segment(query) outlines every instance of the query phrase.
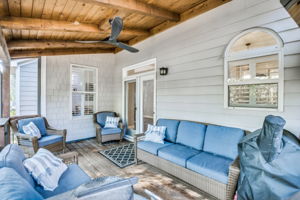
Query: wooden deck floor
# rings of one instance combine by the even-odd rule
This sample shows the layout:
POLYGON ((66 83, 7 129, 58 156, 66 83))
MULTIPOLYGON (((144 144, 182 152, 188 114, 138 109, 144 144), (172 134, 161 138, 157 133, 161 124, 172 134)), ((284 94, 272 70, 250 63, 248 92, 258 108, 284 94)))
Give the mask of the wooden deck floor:
POLYGON ((139 177, 139 183, 135 185, 134 190, 139 194, 145 197, 144 190, 145 188, 153 192, 165 200, 208 200, 214 199, 192 186, 154 167, 145 163, 137 165, 132 165, 122 169, 117 166, 100 154, 99 155, 98 151, 115 146, 120 144, 117 143, 103 146, 97 143, 95 139, 91 139, 82 141, 67 144, 68 151, 75 151, 79 153, 79 164, 82 169, 89 175, 94 178, 101 176, 111 176, 132 177, 134 176, 139 177))

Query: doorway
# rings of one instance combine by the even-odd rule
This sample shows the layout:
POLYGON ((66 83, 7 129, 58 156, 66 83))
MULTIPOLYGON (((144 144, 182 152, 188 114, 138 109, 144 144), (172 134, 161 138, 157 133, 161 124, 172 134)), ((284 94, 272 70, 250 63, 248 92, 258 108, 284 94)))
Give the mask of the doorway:
POLYGON ((125 134, 125 138, 132 139, 133 135, 137 133, 141 133, 147 130, 148 124, 154 124, 156 116, 156 60, 150 60, 136 65, 127 67, 123 69, 123 108, 123 113, 125 124, 127 125, 127 129, 125 134))

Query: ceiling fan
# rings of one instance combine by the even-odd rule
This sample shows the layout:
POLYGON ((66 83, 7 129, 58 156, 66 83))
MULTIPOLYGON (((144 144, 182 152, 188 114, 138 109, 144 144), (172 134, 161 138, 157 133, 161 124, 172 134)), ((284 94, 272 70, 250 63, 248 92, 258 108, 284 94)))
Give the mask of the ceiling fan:
POLYGON ((117 39, 119 35, 123 28, 123 21, 120 17, 116 17, 114 18, 109 20, 109 22, 111 25, 111 29, 112 31, 110 37, 107 38, 103 40, 95 41, 77 41, 75 42, 84 43, 103 43, 110 44, 117 47, 121 48, 133 53, 139 52, 139 50, 121 42, 117 41, 117 39))

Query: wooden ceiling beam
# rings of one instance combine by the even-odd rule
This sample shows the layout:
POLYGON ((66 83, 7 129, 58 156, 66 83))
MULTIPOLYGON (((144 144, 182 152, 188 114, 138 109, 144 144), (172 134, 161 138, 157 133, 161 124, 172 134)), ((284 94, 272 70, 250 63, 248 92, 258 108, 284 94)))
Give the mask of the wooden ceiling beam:
POLYGON ((97 4, 101 6, 119 10, 123 10, 132 13, 136 13, 148 16, 156 17, 167 20, 174 21, 178 21, 179 19, 179 14, 169 11, 165 9, 148 4, 138 0, 125 0, 127 1, 121 0, 77 0, 77 1, 97 4))
MULTIPOLYGON (((204 13, 217 7, 232 1, 233 0, 204 0, 197 5, 184 12, 180 14, 180 21, 176 22, 168 20, 151 29, 150 31, 151 35, 154 35, 166 30, 172 27, 190 19, 194 17, 204 13)), ((128 41, 128 45, 133 45, 148 38, 149 37, 142 36, 138 36, 128 41)), ((123 50, 119 48, 118 48, 116 48, 115 54, 123 50)))
POLYGON ((39 49, 62 49, 67 48, 65 49, 80 48, 96 48, 111 49, 115 47, 113 46, 108 44, 102 43, 81 43, 70 41, 53 41, 35 40, 12 40, 7 43, 9 51, 20 50, 39 49))
POLYGON ((32 58, 42 56, 52 56, 65 55, 84 54, 93 54, 114 53, 114 49, 100 49, 102 48, 94 49, 88 48, 86 49, 56 49, 36 50, 16 50, 10 51, 11 58, 32 58))
MULTIPOLYGON (((75 22, 63 21, 44 19, 31 18, 15 17, 2 17, 4 18, 0 18, 0 27, 8 29, 27 30, 48 30, 53 31, 76 32, 81 32, 96 33, 105 35, 109 35, 110 34, 110 30, 109 29, 104 31, 99 29, 98 25, 75 22)), ((126 28, 126 26, 122 32, 122 34, 133 35, 147 35, 151 34, 148 31, 140 29, 134 29, 126 28)))
POLYGON ((2 61, 3 65, 6 66, 10 66, 10 56, 7 45, 6 41, 1 28, 0 29, 0 61, 2 61))
POLYGON ((294 20, 295 20, 298 25, 300 26, 300 0, 281 0, 281 2, 286 9, 294 20))

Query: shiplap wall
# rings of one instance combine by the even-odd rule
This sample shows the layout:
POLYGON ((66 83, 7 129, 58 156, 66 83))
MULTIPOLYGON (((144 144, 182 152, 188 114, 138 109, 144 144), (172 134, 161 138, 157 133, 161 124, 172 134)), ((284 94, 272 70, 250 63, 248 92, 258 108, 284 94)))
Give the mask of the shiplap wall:
POLYGON ((82 139, 91 137, 95 137, 95 127, 91 116, 84 119, 72 119, 71 112, 72 114, 71 103, 70 64, 76 64, 90 66, 98 68, 98 108, 94 111, 113 110, 113 93, 111 92, 113 88, 113 70, 115 58, 113 54, 98 54, 96 55, 83 55, 61 56, 54 56, 46 57, 46 59, 42 59, 42 62, 46 62, 46 90, 45 94, 46 98, 43 106, 46 106, 46 116, 52 126, 56 128, 67 129, 68 133, 67 137, 67 141, 82 139))
POLYGON ((38 112, 38 61, 39 60, 35 59, 34 60, 28 61, 18 66, 17 67, 16 76, 17 84, 16 91, 17 89, 16 95, 17 107, 16 114, 19 115, 26 115, 37 114, 38 112))
POLYGON ((136 45, 141 50, 136 55, 123 51, 116 55, 116 65, 114 81, 114 109, 121 113, 122 109, 122 68, 134 64, 153 58, 157 58, 157 67, 168 66, 169 74, 163 77, 157 75, 157 118, 171 118, 193 120, 243 128, 249 130, 254 130, 260 128, 266 115, 270 114, 283 116, 287 122, 286 128, 296 135, 300 135, 300 29, 282 6, 278 0, 233 0, 233 1, 154 36, 136 45), (226 110, 223 105, 224 95, 223 83, 224 77, 224 54, 225 48, 232 38, 241 32, 252 27, 266 27, 272 29, 280 35, 284 41, 285 67, 284 113, 276 112, 236 110, 226 110))

